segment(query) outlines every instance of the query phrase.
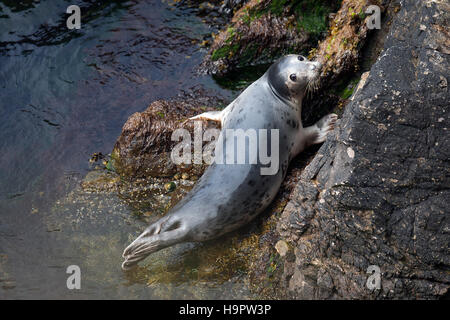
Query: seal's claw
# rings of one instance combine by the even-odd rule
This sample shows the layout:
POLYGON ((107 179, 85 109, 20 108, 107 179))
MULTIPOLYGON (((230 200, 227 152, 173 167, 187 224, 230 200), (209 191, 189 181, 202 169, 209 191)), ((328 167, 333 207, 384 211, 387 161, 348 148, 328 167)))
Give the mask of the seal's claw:
POLYGON ((320 120, 316 124, 320 131, 326 132, 325 133, 333 130, 338 117, 337 115, 333 113, 334 114, 329 114, 325 116, 320 120))
POLYGON ((127 261, 124 261, 121 266, 122 270, 127 271, 131 270, 137 267, 137 264, 131 264, 127 261))
POLYGON ((334 114, 329 114, 320 119, 315 125, 316 129, 316 135, 314 140, 312 144, 316 144, 324 142, 326 139, 327 133, 334 130, 338 117, 337 115, 333 113, 334 114))
POLYGON ((328 130, 326 131, 330 131, 334 130, 336 122, 337 122, 338 117, 337 115, 333 113, 326 116, 327 117, 325 125, 325 128, 328 130))

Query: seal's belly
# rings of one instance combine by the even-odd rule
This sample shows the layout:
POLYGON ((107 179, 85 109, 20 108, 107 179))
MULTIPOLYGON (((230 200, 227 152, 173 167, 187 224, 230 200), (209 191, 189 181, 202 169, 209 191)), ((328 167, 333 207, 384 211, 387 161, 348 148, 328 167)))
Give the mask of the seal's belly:
POLYGON ((255 217, 270 204, 276 195, 283 179, 283 175, 280 169, 276 175, 260 175, 260 165, 220 165, 213 164, 207 171, 199 182, 199 187, 195 191, 195 195, 188 201, 194 206, 188 211, 196 212, 196 216, 202 218, 197 220, 193 216, 191 238, 195 241, 201 241, 214 238, 233 230, 247 223, 255 217), (212 185, 211 181, 217 181, 212 185))

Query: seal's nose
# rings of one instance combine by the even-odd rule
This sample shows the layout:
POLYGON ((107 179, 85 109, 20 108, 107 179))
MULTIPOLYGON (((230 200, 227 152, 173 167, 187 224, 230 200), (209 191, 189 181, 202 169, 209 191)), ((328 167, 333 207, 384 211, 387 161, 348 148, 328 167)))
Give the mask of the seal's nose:
POLYGON ((322 66, 320 62, 315 61, 311 63, 311 67, 313 71, 315 71, 320 70, 322 66))

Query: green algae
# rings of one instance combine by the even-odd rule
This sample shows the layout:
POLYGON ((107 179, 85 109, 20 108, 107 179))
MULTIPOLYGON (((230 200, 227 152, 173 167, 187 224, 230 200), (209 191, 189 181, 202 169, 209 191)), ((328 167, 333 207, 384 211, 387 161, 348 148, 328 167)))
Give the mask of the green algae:
POLYGON ((165 114, 161 111, 155 113, 161 118, 164 119, 165 118, 165 114))
POLYGON ((216 61, 223 58, 229 57, 229 56, 234 54, 239 50, 240 46, 240 45, 238 42, 237 44, 229 45, 225 45, 220 48, 219 48, 212 53, 211 57, 212 61, 216 61))
POLYGON ((360 76, 355 76, 349 80, 348 79, 348 78, 341 81, 337 84, 336 88, 336 92, 340 98, 344 99, 345 100, 349 99, 353 94, 361 78, 360 76))
POLYGON ((240 56, 239 62, 237 66, 238 68, 251 64, 251 63, 257 55, 259 50, 260 46, 256 44, 250 44, 250 45, 246 47, 243 51, 240 56))
POLYGON ((241 68, 234 72, 230 72, 223 76, 214 76, 214 79, 221 87, 235 91, 242 90, 262 76, 269 66, 267 63, 262 65, 250 66, 245 66, 241 68))
POLYGON ((303 0, 301 1, 294 1, 293 6, 293 10, 298 18, 298 23, 299 31, 302 30, 306 31, 316 38, 327 31, 328 26, 327 22, 327 18, 330 13, 333 12, 335 7, 326 2, 311 0, 303 0))
POLYGON ((327 18, 330 13, 340 6, 340 1, 328 1, 306 0, 296 0, 292 1, 288 0, 272 0, 267 8, 255 10, 248 15, 251 17, 258 17, 265 13, 270 13, 276 16, 281 16, 285 14, 294 14, 297 18, 297 28, 299 32, 305 31, 315 36, 327 31, 327 18))
POLYGON ((164 189, 168 192, 171 192, 175 190, 176 188, 176 184, 172 181, 170 182, 169 182, 164 185, 164 189))

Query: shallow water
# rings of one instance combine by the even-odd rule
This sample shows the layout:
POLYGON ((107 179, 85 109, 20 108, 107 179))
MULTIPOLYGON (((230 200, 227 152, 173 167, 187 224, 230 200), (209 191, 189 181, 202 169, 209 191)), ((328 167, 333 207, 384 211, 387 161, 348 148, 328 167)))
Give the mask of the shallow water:
POLYGON ((37 0, 19 1, 0 1, 0 298, 246 298, 249 294, 239 270, 239 265, 226 266, 216 275, 207 268, 211 261, 216 264, 233 240, 229 238, 215 243, 197 245, 187 244, 165 250, 148 259, 146 266, 129 273, 122 272, 120 268, 122 250, 147 222, 133 214, 133 209, 118 197, 107 193, 92 195, 81 192, 77 187, 90 168, 88 160, 94 152, 110 153, 125 121, 132 113, 144 110, 149 103, 157 99, 165 99, 200 88, 227 99, 235 94, 222 88, 207 76, 196 76, 195 69, 205 52, 198 44, 213 31, 209 19, 180 2, 154 0, 142 1, 85 1, 37 0), (65 20, 69 16, 64 12, 70 4, 79 4, 82 10, 82 30, 67 30, 65 20), (66 268, 70 265, 81 266, 82 290, 68 290, 66 286, 66 268), (204 245, 210 249, 205 254, 204 245))

